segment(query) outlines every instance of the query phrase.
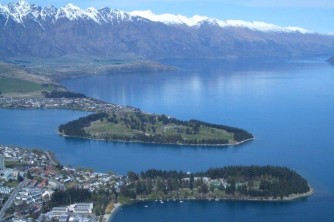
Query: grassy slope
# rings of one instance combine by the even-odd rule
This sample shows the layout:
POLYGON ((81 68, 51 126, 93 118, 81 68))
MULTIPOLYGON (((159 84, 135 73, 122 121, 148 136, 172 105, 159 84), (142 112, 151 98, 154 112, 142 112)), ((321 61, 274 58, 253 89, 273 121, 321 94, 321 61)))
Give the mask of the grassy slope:
POLYGON ((1 62, 0 60, 0 77, 7 78, 11 78, 29 81, 31 82, 43 84, 41 83, 52 83, 52 81, 48 78, 44 76, 41 76, 35 75, 26 71, 19 66, 4 62, 1 62))
POLYGON ((13 93, 23 93, 39 91, 50 91, 53 87, 49 85, 44 85, 37 83, 29 81, 12 78, 0 78, 0 90, 2 94, 13 93))
POLYGON ((47 78, 39 76, 34 75, 12 65, 5 63, 0 62, 0 87, 1 95, 7 97, 30 97, 41 96, 41 91, 51 91, 56 88, 55 84, 47 78))
POLYGON ((111 123, 106 120, 101 121, 97 121, 93 122, 91 126, 86 128, 86 132, 99 138, 103 138, 107 137, 111 135, 125 135, 123 136, 130 135, 141 134, 152 135, 156 134, 165 135, 173 135, 180 134, 184 139, 191 140, 195 139, 199 140, 206 139, 227 139, 230 143, 234 143, 233 134, 220 129, 216 129, 204 126, 200 126, 199 134, 193 134, 193 132, 190 128, 191 133, 187 134, 186 131, 187 126, 183 126, 174 124, 169 124, 165 125, 160 122, 155 123, 157 124, 147 124, 145 127, 145 131, 142 130, 132 129, 128 127, 122 122, 117 124, 111 123), (156 129, 156 133, 153 133, 152 129, 153 125, 156 129), (177 131, 182 129, 182 133, 177 131))

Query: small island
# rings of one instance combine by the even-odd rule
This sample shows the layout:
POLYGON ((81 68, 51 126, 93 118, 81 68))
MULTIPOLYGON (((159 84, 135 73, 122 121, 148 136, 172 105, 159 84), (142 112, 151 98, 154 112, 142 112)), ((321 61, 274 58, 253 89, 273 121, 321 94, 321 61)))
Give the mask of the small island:
POLYGON ((187 145, 209 145, 213 146, 236 145, 253 139, 253 135, 244 130, 232 127, 222 125, 212 124, 196 120, 184 121, 180 120, 164 115, 157 115, 144 113, 137 109, 120 110, 117 112, 103 112, 89 115, 70 122, 59 127, 59 133, 64 136, 77 137, 95 139, 101 139, 109 141, 143 142, 148 143, 164 144, 187 145))

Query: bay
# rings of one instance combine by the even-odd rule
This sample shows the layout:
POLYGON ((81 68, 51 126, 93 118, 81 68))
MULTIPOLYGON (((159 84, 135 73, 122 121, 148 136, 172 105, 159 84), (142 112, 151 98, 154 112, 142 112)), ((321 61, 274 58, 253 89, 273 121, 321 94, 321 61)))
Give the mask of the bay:
POLYGON ((333 166, 334 148, 333 136, 334 128, 334 68, 320 59, 298 61, 239 61, 235 62, 207 61, 165 61, 181 67, 179 71, 162 73, 125 73, 95 76, 66 80, 62 82, 68 89, 113 103, 138 107, 144 111, 155 113, 165 113, 184 120, 195 118, 200 120, 244 128, 253 133, 257 137, 254 141, 240 146, 223 148, 156 145, 133 143, 118 143, 64 138, 57 135, 57 127, 61 124, 84 115, 86 113, 61 110, 0 110, 0 143, 41 148, 53 151, 62 164, 92 168, 99 171, 112 171, 124 174, 129 170, 140 171, 152 168, 191 171, 205 170, 209 168, 230 165, 270 164, 291 167, 308 179, 317 192, 312 197, 289 203, 263 203, 232 201, 210 202, 200 201, 162 204, 146 203, 149 207, 145 208, 140 204, 125 206, 116 214, 112 221, 221 221, 226 220, 239 221, 243 220, 260 221, 314 221, 316 217, 323 221, 330 221, 334 216, 334 170, 333 166))

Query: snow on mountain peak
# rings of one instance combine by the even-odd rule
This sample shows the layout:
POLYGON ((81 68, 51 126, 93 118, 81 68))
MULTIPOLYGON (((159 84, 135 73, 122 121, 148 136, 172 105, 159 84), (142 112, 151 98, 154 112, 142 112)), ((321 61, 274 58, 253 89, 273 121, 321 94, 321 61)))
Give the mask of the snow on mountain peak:
POLYGON ((20 0, 17 2, 13 4, 15 5, 19 8, 21 9, 25 9, 28 10, 29 9, 31 5, 27 2, 24 0, 20 0))
POLYGON ((8 7, 6 5, 2 5, 0 2, 0 13, 3 13, 8 12, 9 13, 8 7))
POLYGON ((86 10, 86 15, 93 20, 98 23, 100 23, 99 19, 100 15, 98 11, 99 10, 94 9, 96 8, 91 7, 87 9, 86 10))
POLYGON ((195 15, 191 17, 187 17, 182 15, 177 15, 165 13, 166 14, 154 14, 151 10, 141 11, 133 11, 129 13, 117 10, 113 10, 109 8, 103 8, 98 10, 92 7, 88 8, 84 10, 70 3, 58 9, 53 6, 49 6, 42 8, 36 5, 30 4, 24 0, 19 0, 18 2, 6 4, 4 5, 0 4, 0 14, 5 14, 7 18, 11 17, 15 21, 24 25, 24 19, 29 16, 39 23, 40 18, 45 20, 50 19, 54 22, 60 19, 65 18, 71 20, 76 20, 80 19, 91 20, 99 24, 111 22, 130 21, 140 19, 146 19, 155 22, 160 22, 169 25, 179 25, 191 27, 200 27, 205 24, 213 25, 224 28, 245 28, 257 31, 272 32, 289 32, 312 33, 309 31, 299 27, 283 27, 258 21, 248 22, 250 21, 234 20, 220 20, 204 16, 195 15))
POLYGON ((65 6, 59 9, 57 15, 57 19, 60 18, 65 17, 69 19, 70 20, 74 20, 82 18, 89 20, 92 20, 97 23, 101 24, 101 22, 109 22, 113 20, 114 19, 121 20, 128 19, 129 15, 126 13, 122 11, 116 10, 112 10, 109 8, 103 8, 99 10, 95 9, 94 7, 90 7, 85 10, 79 8, 71 3, 70 3, 65 6))
POLYGON ((311 32, 307 30, 299 27, 283 27, 259 21, 253 21, 253 22, 238 20, 231 20, 219 21, 218 19, 218 23, 220 27, 235 27, 246 28, 254 30, 268 32, 272 31, 273 32, 294 32, 309 33, 311 32))
POLYGON ((134 16, 139 16, 155 22, 161 22, 168 25, 185 25, 191 27, 198 26, 198 27, 205 23, 213 25, 217 25, 223 28, 228 27, 232 27, 247 28, 252 30, 270 32, 268 31, 279 32, 292 32, 311 33, 311 31, 298 27, 283 27, 272 24, 264 23, 266 22, 254 21, 253 22, 238 20, 219 20, 215 18, 211 18, 204 16, 195 15, 191 17, 186 17, 181 15, 167 14, 162 14, 158 15, 149 10, 144 11, 133 11, 129 13, 134 16))
POLYGON ((71 3, 68 4, 61 8, 57 11, 56 19, 62 18, 66 18, 70 20, 74 20, 80 18, 85 13, 80 8, 76 6, 71 3))
POLYGON ((15 3, 10 3, 6 5, 0 5, 0 10, 1 8, 2 13, 7 13, 7 15, 12 17, 14 21, 15 21, 18 23, 23 23, 23 19, 29 15, 33 16, 34 18, 38 17, 40 8, 37 6, 29 3, 23 0, 21 0, 15 3))
POLYGON ((130 15, 135 16, 141 17, 155 22, 161 22, 170 25, 181 25, 194 26, 196 25, 200 22, 208 18, 204 16, 198 16, 196 15, 190 18, 186 17, 182 15, 166 14, 162 14, 158 15, 149 10, 145 10, 147 11, 133 11, 129 13, 130 15))
POLYGON ((69 3, 63 7, 66 8, 70 10, 81 11, 81 9, 73 4, 72 3, 69 3))

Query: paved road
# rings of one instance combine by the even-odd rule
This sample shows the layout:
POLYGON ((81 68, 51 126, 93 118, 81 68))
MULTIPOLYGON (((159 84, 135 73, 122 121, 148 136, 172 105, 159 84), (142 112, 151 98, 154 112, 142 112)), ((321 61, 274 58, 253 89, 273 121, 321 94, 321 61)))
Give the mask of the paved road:
POLYGON ((1 207, 0 214, 0 220, 2 220, 6 210, 9 208, 15 199, 16 195, 18 192, 23 186, 26 182, 26 180, 23 181, 15 188, 6 202, 2 208, 1 207))
POLYGON ((50 152, 46 152, 46 154, 52 165, 56 166, 57 164, 52 157, 51 158, 50 152))

